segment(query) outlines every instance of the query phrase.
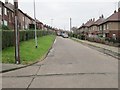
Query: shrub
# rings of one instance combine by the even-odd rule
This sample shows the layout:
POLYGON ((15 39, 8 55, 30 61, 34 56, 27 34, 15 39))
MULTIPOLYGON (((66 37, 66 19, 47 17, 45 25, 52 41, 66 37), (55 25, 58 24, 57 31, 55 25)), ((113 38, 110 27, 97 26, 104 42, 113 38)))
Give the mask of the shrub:
POLYGON ((4 25, 2 25, 2 29, 5 30, 10 30, 10 28, 8 26, 4 25))

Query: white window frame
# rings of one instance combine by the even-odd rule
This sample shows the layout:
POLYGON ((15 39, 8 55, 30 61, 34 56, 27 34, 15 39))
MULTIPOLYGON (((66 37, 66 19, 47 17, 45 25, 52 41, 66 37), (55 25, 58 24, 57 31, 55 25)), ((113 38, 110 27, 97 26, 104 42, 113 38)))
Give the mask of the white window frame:
POLYGON ((102 24, 100 27, 100 32, 102 29, 102 24))
POLYGON ((109 29, 109 25, 107 23, 107 31, 109 29))
POLYGON ((24 18, 23 16, 23 20, 24 22, 24 18))
POLYGON ((0 7, 0 15, 2 15, 2 7, 0 7))
POLYGON ((7 8, 4 8, 4 14, 7 15, 7 8))
POLYGON ((4 25, 7 26, 8 26, 8 21, 4 20, 4 25))
POLYGON ((106 30, 106 25, 105 23, 103 27, 104 29, 102 30, 106 30))

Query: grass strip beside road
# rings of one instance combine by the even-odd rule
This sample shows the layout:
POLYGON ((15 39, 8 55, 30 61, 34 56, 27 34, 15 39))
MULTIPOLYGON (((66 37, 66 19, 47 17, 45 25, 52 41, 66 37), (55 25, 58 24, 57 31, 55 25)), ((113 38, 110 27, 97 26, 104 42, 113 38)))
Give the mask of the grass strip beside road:
MULTIPOLYGON (((49 35, 47 36, 39 37, 38 40, 38 47, 36 50, 35 45, 35 40, 33 39, 26 41, 20 43, 20 55, 21 63, 24 64, 31 64, 39 60, 41 60, 48 51, 52 45, 54 41, 55 37, 54 35, 49 35)), ((2 63, 15 63, 15 47, 9 47, 5 49, 2 51, 2 63)))

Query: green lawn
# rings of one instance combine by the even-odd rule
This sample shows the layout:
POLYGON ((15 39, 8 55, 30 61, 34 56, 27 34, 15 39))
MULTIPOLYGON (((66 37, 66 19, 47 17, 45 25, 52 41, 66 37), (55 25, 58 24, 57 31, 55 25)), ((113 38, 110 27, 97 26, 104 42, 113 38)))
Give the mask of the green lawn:
MULTIPOLYGON (((55 38, 55 36, 53 35, 49 35, 47 36, 39 37, 38 40, 38 47, 36 50, 35 45, 35 41, 34 39, 27 41, 21 42, 20 45, 20 55, 21 63, 24 64, 30 64, 39 60, 41 60, 42 57, 43 59, 43 57, 48 51, 51 46, 52 45, 55 38)), ((15 48, 14 47, 10 47, 5 49, 2 51, 2 63, 15 63, 15 59, 14 55, 15 51, 14 52, 15 48)))

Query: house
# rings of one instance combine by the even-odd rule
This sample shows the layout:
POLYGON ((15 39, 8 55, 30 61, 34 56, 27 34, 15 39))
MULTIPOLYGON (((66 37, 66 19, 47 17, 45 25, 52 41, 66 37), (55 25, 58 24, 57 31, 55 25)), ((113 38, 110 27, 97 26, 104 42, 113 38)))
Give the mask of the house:
POLYGON ((92 24, 91 24, 89 32, 91 35, 91 37, 94 37, 101 36, 101 35, 103 32, 99 30, 99 25, 105 20, 103 15, 101 16, 100 16, 98 20, 97 20, 92 24))
POLYGON ((36 20, 36 23, 37 29, 42 30, 43 30, 43 23, 38 20, 36 20))
POLYGON ((1 26, 2 24, 9 27, 9 28, 13 29, 14 27, 14 11, 7 6, 6 4, 8 4, 6 1, 4 5, 4 3, 0 1, 0 22, 1 26))
POLYGON ((120 27, 119 29, 120 23, 120 17, 119 19, 120 14, 120 10, 119 8, 117 13, 117 11, 114 11, 114 13, 106 19, 104 20, 105 21, 100 24, 100 28, 99 28, 101 32, 102 29, 104 37, 109 38, 114 38, 115 39, 120 38, 120 27))
POLYGON ((78 31, 77 31, 79 34, 83 34, 84 36, 85 32, 85 27, 86 27, 84 23, 78 28, 78 31))
MULTIPOLYGON (((31 17, 22 11, 23 10, 18 9, 18 28, 21 30, 28 30, 32 27, 33 29, 34 25, 35 20, 31 17)), ((0 2, 3 4, 4 4, 4 5, 7 9, 7 12, 6 9, 4 10, 5 14, 3 17, 4 17, 4 24, 9 27, 13 29, 14 27, 14 5, 8 2, 8 0, 5 0, 5 5, 4 3, 0 2)), ((37 23, 37 29, 42 29, 43 27, 43 23, 38 20, 37 19, 36 25, 37 23)))
POLYGON ((0 27, 2 27, 3 19, 3 12, 4 2, 3 4, 0 0, 0 27))
POLYGON ((90 20, 86 22, 83 26, 83 30, 86 37, 86 38, 91 36, 91 31, 90 33, 91 29, 91 25, 93 25, 95 21, 94 19, 90 19, 90 20))

